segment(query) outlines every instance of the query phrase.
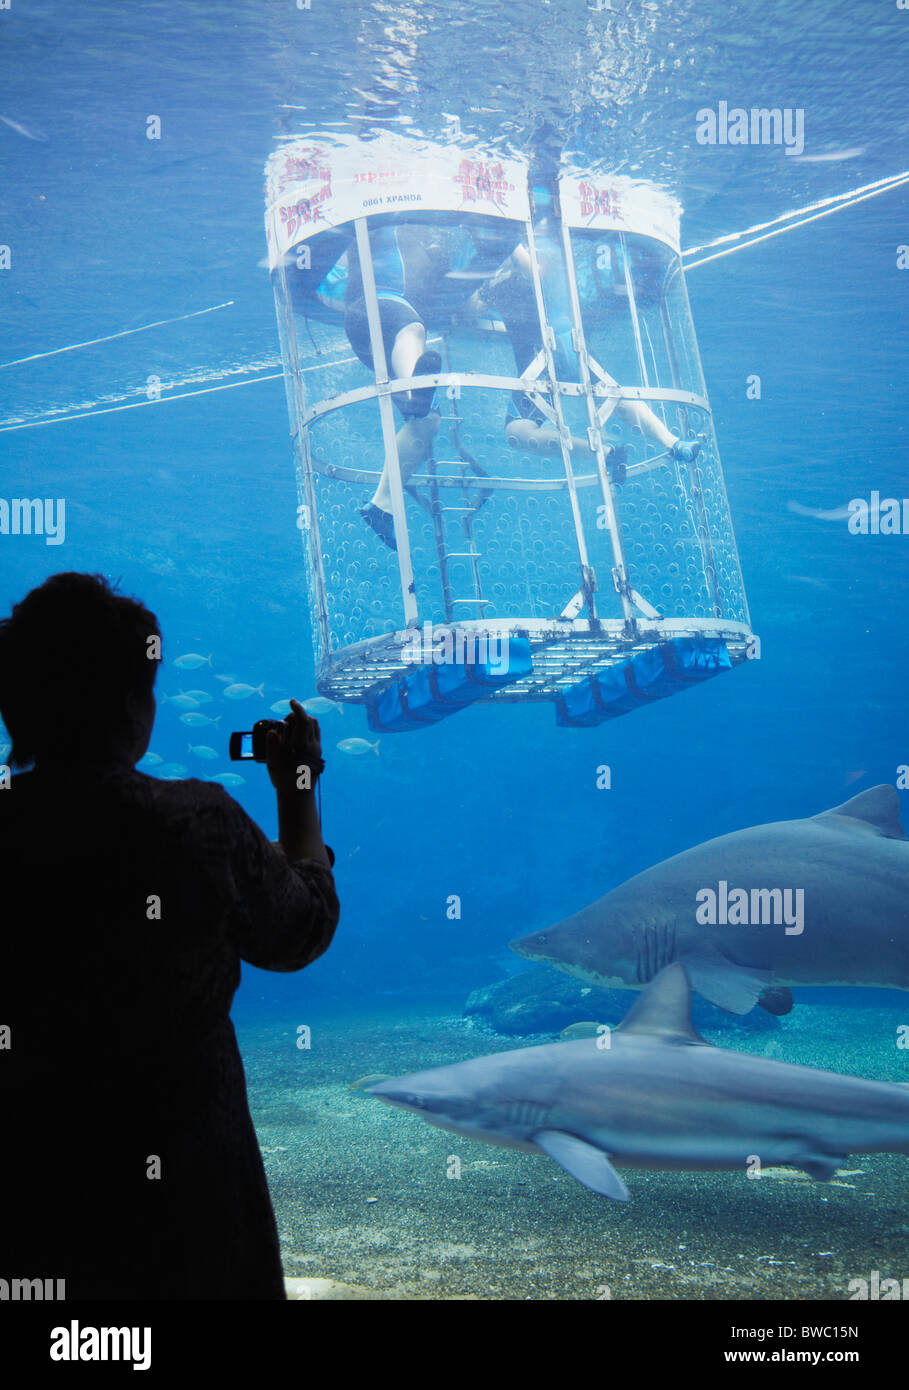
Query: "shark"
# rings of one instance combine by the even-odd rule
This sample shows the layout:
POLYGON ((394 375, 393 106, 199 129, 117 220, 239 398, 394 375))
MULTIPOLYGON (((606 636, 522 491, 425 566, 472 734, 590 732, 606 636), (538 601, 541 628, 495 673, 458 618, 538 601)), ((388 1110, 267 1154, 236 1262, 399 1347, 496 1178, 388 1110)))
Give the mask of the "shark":
POLYGON ((819 1181, 830 1181, 850 1153, 909 1152, 909 1084, 873 1081, 712 1046, 693 1030, 690 1011, 691 989, 683 966, 677 962, 663 969, 638 998, 618 1029, 599 1037, 511 1050, 385 1080, 368 1088, 371 1095, 454 1134, 549 1157, 587 1189, 622 1202, 631 1195, 617 1168, 702 1171, 731 1170, 759 1177, 768 1168, 797 1168, 819 1181))
POLYGON ((791 986, 855 985, 909 990, 909 844, 901 823, 897 791, 886 783, 863 792, 841 805, 808 818, 759 825, 711 839, 639 873, 571 917, 509 943, 512 951, 525 958, 546 962, 601 988, 642 988, 669 964, 681 961, 694 989, 728 1013, 745 1014, 757 1004, 777 1016, 792 1010, 791 986))

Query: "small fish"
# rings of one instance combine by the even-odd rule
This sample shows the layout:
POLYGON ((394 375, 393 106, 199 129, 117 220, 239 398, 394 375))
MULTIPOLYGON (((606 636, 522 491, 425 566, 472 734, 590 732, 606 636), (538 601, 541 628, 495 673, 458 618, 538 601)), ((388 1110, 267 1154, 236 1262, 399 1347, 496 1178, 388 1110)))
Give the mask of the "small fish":
POLYGON ((162 757, 156 753, 152 752, 147 752, 136 766, 141 767, 151 767, 160 766, 164 763, 162 757))
POLYGON ((244 683, 235 683, 226 687, 224 694, 227 699, 236 700, 245 699, 257 693, 261 698, 264 694, 264 686, 260 684, 257 688, 244 683))
POLYGON ((344 739, 338 742, 337 746, 340 751, 351 755, 360 756, 372 750, 379 757, 379 739, 373 744, 362 738, 353 737, 344 739))
POLYGON ((236 680, 236 676, 232 674, 215 674, 214 678, 220 682, 228 685, 234 683, 236 680))
POLYGON ((10 118, 0 115, 0 121, 21 135, 33 141, 48 142, 48 137, 42 132, 38 131, 34 131, 22 124, 10 118))
POLYGON ((829 591, 831 587, 827 582, 812 575, 787 574, 782 577, 788 581, 793 583, 797 582, 822 591, 829 591))
POLYGON ((198 708, 198 703, 192 696, 181 694, 174 696, 163 694, 162 699, 164 702, 174 704, 179 710, 188 711, 198 708))
MULTIPOLYGON (((305 711, 314 716, 324 715, 337 710, 339 714, 343 713, 343 707, 337 703, 320 696, 316 696, 300 702, 305 711)), ((274 714, 284 717, 289 713, 291 708, 289 699, 277 700, 269 707, 274 714)))
POLYGON ((164 780, 178 780, 188 776, 188 768, 181 764, 177 763, 162 763, 157 769, 154 775, 164 780))
POLYGON ((212 657, 210 653, 207 657, 194 653, 190 653, 181 656, 175 659, 173 665, 179 669, 184 670, 194 670, 206 664, 212 666, 212 657))
POLYGON ((813 155, 792 156, 794 163, 815 163, 840 162, 858 157, 865 153, 865 147, 849 147, 813 155))
POLYGON ((848 786, 859 780, 866 775, 866 770, 851 770, 846 773, 844 784, 848 786))
POLYGON ((213 697, 209 692, 202 690, 191 690, 187 692, 181 692, 195 701, 197 705, 201 705, 213 702, 213 697))
POLYGON ((390 1074, 380 1073, 363 1075, 357 1079, 348 1086, 348 1090, 354 1092, 359 1092, 366 1091, 370 1086, 378 1084, 383 1081, 391 1079, 390 1074))
POLYGON ((224 772, 212 776, 206 779, 211 782, 215 782, 225 787, 236 787, 245 784, 246 779, 236 773, 224 772))
POLYGON ((209 760, 216 759, 220 756, 216 750, 204 745, 194 746, 190 744, 188 747, 189 752, 198 757, 209 760))
POLYGON ((194 712, 184 713, 179 716, 180 721, 190 727, 200 727, 217 723, 221 716, 217 716, 212 718, 197 711, 194 712))
POLYGON ((313 716, 325 715, 331 712, 343 713, 343 706, 336 702, 320 696, 315 696, 301 702, 304 709, 313 716))
POLYGON ((789 510, 798 515, 824 521, 838 521, 848 519, 850 513, 848 503, 833 509, 823 509, 807 507, 791 499, 787 504, 789 510))
POLYGON ((595 1022, 576 1022, 562 1030, 559 1036, 565 1040, 572 1040, 600 1036, 599 1029, 602 1025, 595 1022))

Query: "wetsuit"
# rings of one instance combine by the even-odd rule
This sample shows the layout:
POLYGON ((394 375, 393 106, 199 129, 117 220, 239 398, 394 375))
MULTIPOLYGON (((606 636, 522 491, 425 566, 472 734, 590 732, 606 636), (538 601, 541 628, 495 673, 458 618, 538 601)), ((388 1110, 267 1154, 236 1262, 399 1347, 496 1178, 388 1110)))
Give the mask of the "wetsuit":
MULTIPOLYGON (((511 261, 490 280, 482 292, 482 300, 501 315, 511 342, 518 375, 522 377, 542 348, 542 339, 533 284, 526 273, 511 261)), ((556 345, 554 354, 556 375, 561 380, 578 380, 578 365, 571 338, 572 328, 569 288, 560 245, 549 234, 537 232, 535 242, 548 321, 555 332, 556 345)), ((518 419, 529 419, 540 425, 551 424, 524 391, 514 391, 511 396, 506 418, 506 424, 518 419)))
MULTIPOLYGON (((386 354, 389 358, 398 333, 409 325, 423 322, 422 317, 405 293, 405 289, 413 290, 407 283, 409 277, 399 241, 399 229, 393 225, 385 224, 370 229, 370 243, 381 327, 386 354)), ((366 305, 358 256, 354 242, 348 253, 348 272, 345 302, 345 331, 355 353, 366 366, 374 370, 366 305)))

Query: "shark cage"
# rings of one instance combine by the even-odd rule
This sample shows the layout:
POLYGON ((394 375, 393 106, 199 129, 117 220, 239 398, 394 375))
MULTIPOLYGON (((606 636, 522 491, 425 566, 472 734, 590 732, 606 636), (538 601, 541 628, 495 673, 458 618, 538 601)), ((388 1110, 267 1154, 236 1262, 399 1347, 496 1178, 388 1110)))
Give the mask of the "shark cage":
POLYGON ((268 160, 266 225, 298 482, 298 522, 304 538, 319 693, 337 700, 365 703, 372 728, 399 731, 424 727, 474 702, 552 701, 562 726, 592 726, 731 668, 751 653, 748 610, 681 263, 678 203, 651 184, 564 168, 549 187, 534 186, 526 162, 389 136, 369 142, 338 138, 289 142, 268 160))

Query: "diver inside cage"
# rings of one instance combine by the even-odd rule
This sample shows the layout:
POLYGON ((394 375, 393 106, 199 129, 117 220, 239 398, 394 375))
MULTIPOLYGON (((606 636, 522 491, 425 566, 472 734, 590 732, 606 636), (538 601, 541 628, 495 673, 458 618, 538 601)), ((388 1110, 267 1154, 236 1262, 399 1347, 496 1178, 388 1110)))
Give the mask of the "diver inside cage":
MULTIPOLYGON (((531 259, 526 241, 521 241, 490 279, 473 294, 469 307, 479 315, 497 314, 505 324, 514 354, 518 375, 524 377, 542 352, 540 321, 533 287, 531 259)), ((573 347, 570 296, 562 249, 551 212, 551 195, 544 189, 534 189, 535 207, 548 209, 535 230, 534 240, 547 315, 555 336, 554 366, 559 380, 578 380, 577 357, 573 347)), ((622 248, 599 239, 596 245, 579 243, 573 247, 581 310, 612 316, 628 308, 622 248)), ((506 437, 510 446, 539 454, 557 454, 561 447, 558 431, 526 392, 513 392, 506 418, 506 437)), ((619 398, 611 414, 616 420, 641 430, 677 460, 693 462, 702 447, 700 441, 675 435, 645 402, 619 398)), ((615 482, 623 482, 625 450, 608 444, 606 454, 615 482)), ((659 294, 651 273, 644 273, 645 258, 639 254, 635 268, 643 296, 659 294)), ((591 453, 587 438, 572 435, 572 448, 591 453)), ((611 386, 619 383, 605 374, 611 386)))
MULTIPOLYGON (((515 234, 477 219, 466 229, 456 215, 437 214, 433 226, 397 215, 394 220, 376 220, 369 232, 380 324, 388 367, 393 377, 406 378, 437 373, 443 364, 439 353, 427 345, 427 322, 444 329, 463 309, 474 284, 490 275, 513 244, 515 234)), ((375 370, 359 256, 353 228, 341 227, 320 235, 311 246, 310 264, 295 277, 295 286, 305 306, 321 308, 320 316, 341 320, 353 351, 371 372, 375 370)), ((395 439, 403 484, 430 455, 441 421, 433 386, 394 393, 393 402, 403 420, 395 439)), ((391 549, 396 549, 387 457, 375 493, 360 515, 391 549)))

